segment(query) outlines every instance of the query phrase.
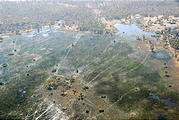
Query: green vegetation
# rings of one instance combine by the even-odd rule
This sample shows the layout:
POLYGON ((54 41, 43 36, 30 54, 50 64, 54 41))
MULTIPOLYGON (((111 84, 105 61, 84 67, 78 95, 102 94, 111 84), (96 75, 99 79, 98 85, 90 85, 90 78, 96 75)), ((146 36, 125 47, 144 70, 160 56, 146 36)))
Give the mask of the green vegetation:
MULTIPOLYGON (((124 111, 126 112, 135 111, 137 108, 140 113, 145 113, 146 111, 152 115, 150 116, 154 116, 155 112, 154 113, 155 109, 164 109, 169 107, 166 104, 159 101, 150 99, 148 98, 150 93, 154 93, 163 98, 169 98, 173 97, 173 94, 177 94, 178 93, 173 93, 173 91, 168 90, 165 85, 162 81, 162 77, 160 76, 158 72, 149 72, 150 68, 143 66, 136 66, 136 64, 132 62, 131 63, 127 63, 132 67, 129 68, 136 68, 135 70, 130 72, 131 71, 126 68, 124 68, 122 73, 121 71, 115 72, 113 72, 118 70, 115 67, 109 68, 114 71, 107 71, 95 80, 99 82, 98 83, 95 87, 96 92, 100 95, 107 95, 111 103, 117 105, 119 109, 124 111), (120 75, 124 72, 127 72, 126 76, 120 75), (109 76, 113 76, 112 78, 109 76), (164 93, 168 93, 167 95, 164 93)), ((177 114, 176 110, 175 112, 170 113, 170 118, 171 116, 176 118, 175 114, 177 114)), ((179 97, 175 96, 176 97, 172 100, 176 102, 176 99, 179 100, 179 97)), ((143 114, 143 117, 138 117, 140 118, 144 118, 148 117, 143 114)), ((177 109, 175 106, 173 109, 177 109)))
POLYGON ((174 1, 164 1, 166 2, 160 1, 149 1, 151 2, 145 1, 115 1, 113 2, 107 2, 107 4, 101 6, 100 9, 102 9, 102 14, 107 17, 106 18, 110 20, 115 19, 119 19, 126 18, 131 15, 134 15, 139 14, 143 16, 156 16, 160 15, 169 16, 171 15, 178 16, 176 12, 177 10, 178 12, 178 3, 174 1))
POLYGON ((155 35, 151 35, 151 37, 161 37, 161 35, 157 34, 155 35))
POLYGON ((45 88, 48 90, 49 90, 57 89, 57 84, 58 86, 56 79, 52 78, 50 78, 50 80, 49 78, 45 84, 45 88))
MULTIPOLYGON (((2 57, 0 60, 3 71, 2 76, 0 76, 0 119, 25 119, 29 112, 31 113, 29 119, 33 119, 33 114, 36 110, 48 108, 48 106, 39 107, 39 99, 43 96, 35 96, 34 91, 38 89, 40 95, 45 94, 51 101, 52 96, 54 106, 59 102, 55 98, 60 96, 65 103, 72 108, 69 111, 65 106, 61 109, 68 114, 73 112, 73 119, 87 119, 89 116, 102 115, 96 118, 106 119, 107 114, 115 118, 122 111, 127 119, 131 116, 137 119, 157 119, 158 113, 165 114, 169 118, 175 119, 179 118, 178 113, 178 102, 179 100, 178 93, 172 89, 172 84, 166 85, 163 80, 171 78, 169 70, 166 65, 161 67, 162 61, 151 56, 155 53, 153 43, 149 40, 151 45, 150 48, 153 53, 144 50, 142 40, 138 37, 138 41, 132 42, 126 37, 112 34, 105 23, 102 19, 110 20, 126 18, 138 14, 142 16, 153 16, 162 14, 166 17, 173 15, 177 16, 178 7, 175 1, 149 1, 121 2, 117 1, 93 2, 95 1, 76 2, 70 0, 60 1, 53 0, 53 2, 49 1, 45 2, 22 2, 18 3, 14 2, 3 2, 0 5, 0 22, 4 23, 0 25, 0 34, 7 33, 13 33, 19 36, 9 36, 13 38, 5 40, 1 43, 2 57), (40 33, 41 27, 46 25, 50 27, 55 24, 59 24, 63 27, 77 25, 79 31, 87 31, 95 34, 87 34, 70 31, 66 32, 49 32, 49 37, 45 38, 38 34, 37 36, 30 38, 20 35, 23 30, 35 29, 40 33), (176 105, 169 107, 166 102, 155 99, 149 98, 150 93, 155 94, 161 98, 166 99, 170 98, 176 105), (17 46, 16 54, 12 53, 13 48, 17 46), (40 91, 38 87, 44 87, 45 91, 40 91), (35 103, 37 103, 34 108, 31 106, 35 103), (57 22, 64 20, 63 24, 57 22), (55 92, 61 94, 54 95, 55 92), (13 42, 13 46, 9 43, 13 42), (140 53, 137 49, 141 49, 140 53), (70 102, 68 100, 69 96, 70 102)), ((166 47, 169 42, 174 49, 179 49, 178 32, 178 28, 166 28, 165 30, 156 32, 152 37, 157 37, 164 36, 164 40, 166 47)), ((141 20, 134 21, 140 25, 141 20)), ((159 20, 156 24, 164 24, 159 20)), ((143 41, 149 38, 143 36, 143 41)), ((175 24, 176 21, 171 21, 171 24, 175 24)), ((149 25, 154 23, 150 20, 149 25)))
POLYGON ((8 86, 8 88, 7 89, 2 91, 0 94, 1 97, 0 98, 1 105, 0 106, 0 118, 7 119, 11 119, 11 118, 15 119, 15 118, 19 119, 23 117, 24 116, 20 116, 20 114, 24 113, 24 109, 26 109, 28 108, 30 104, 27 104, 29 99, 29 98, 33 92, 34 88, 37 86, 46 79, 47 75, 46 77, 45 73, 34 71, 30 71, 31 77, 25 77, 27 76, 23 74, 18 78, 14 79, 13 84, 11 85, 7 84, 8 86), (25 94, 20 92, 19 90, 23 88, 25 88, 26 93, 25 94))
POLYGON ((170 43, 173 48, 177 50, 179 50, 179 39, 170 39, 170 43))
POLYGON ((31 107, 31 105, 35 103, 35 100, 31 99, 31 97, 34 93, 34 89, 35 90, 48 78, 49 74, 48 69, 53 67, 55 64, 59 62, 59 55, 57 55, 54 51, 54 53, 48 56, 43 56, 43 58, 39 63, 32 67, 30 67, 27 71, 25 64, 29 64, 30 60, 32 63, 31 59, 27 58, 22 59, 21 56, 19 58, 18 56, 12 59, 10 59, 12 63, 5 63, 1 65, 4 66, 2 67, 10 69, 4 75, 0 77, 1 82, 2 81, 6 81, 7 82, 3 87, 1 90, 0 95, 0 102, 3 104, 0 104, 0 119, 10 119, 12 118, 17 119, 23 119, 25 116, 26 112, 28 112, 27 109, 31 107), (28 74, 29 76, 26 75, 28 74))
POLYGON ((157 31, 154 33, 159 34, 160 34, 161 36, 162 32, 163 31, 157 31))
POLYGON ((73 79, 72 77, 70 80, 71 83, 74 83, 75 81, 74 77, 73 79))
POLYGON ((166 29, 160 32, 160 34, 161 32, 164 37, 164 39, 163 39, 165 43, 165 47, 166 46, 168 45, 168 41, 169 43, 175 50, 179 50, 179 38, 178 40, 179 36, 179 33, 178 35, 179 29, 177 28, 166 28, 166 29))

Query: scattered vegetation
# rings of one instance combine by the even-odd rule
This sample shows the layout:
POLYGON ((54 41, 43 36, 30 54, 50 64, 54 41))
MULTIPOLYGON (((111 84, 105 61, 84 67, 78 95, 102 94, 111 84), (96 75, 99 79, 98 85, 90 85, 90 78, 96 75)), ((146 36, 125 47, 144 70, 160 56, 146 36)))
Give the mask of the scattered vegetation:
MULTIPOLYGON (((113 1, 98 2, 92 1, 83 2, 63 1, 59 1, 53 0, 44 2, 40 1, 28 2, 19 2, 21 3, 3 1, 0 5, 0 34, 13 33, 19 36, 22 31, 29 31, 35 28, 39 33, 42 26, 47 26, 51 27, 52 25, 59 24, 63 27, 67 27, 77 26, 77 30, 85 32, 90 32, 95 34, 83 34, 76 44, 74 41, 77 40, 74 35, 80 35, 75 32, 57 33, 48 41, 38 41, 19 38, 17 42, 21 45, 21 49, 17 56, 13 54, 19 50, 5 54, 9 57, 7 63, 1 64, 2 68, 10 70, 0 77, 0 80, 6 82, 0 82, 0 119, 24 119, 29 109, 34 102, 31 98, 35 90, 43 84, 46 92, 51 96, 56 96, 52 93, 60 91, 61 100, 68 102, 67 97, 74 97, 71 112, 75 111, 73 119, 85 119, 90 115, 105 114, 110 111, 111 116, 117 112, 122 111, 130 116, 127 118, 143 118, 156 119, 158 113, 163 113, 167 114, 169 118, 178 118, 178 106, 168 107, 165 103, 155 99, 149 99, 149 95, 153 93, 165 99, 171 98, 177 105, 179 100, 178 95, 175 91, 171 90, 172 84, 166 86, 162 79, 171 78, 167 64, 164 64, 164 70, 162 75, 156 70, 149 66, 155 66, 152 56, 148 58, 147 65, 143 62, 143 53, 141 53, 142 56, 135 55, 132 48, 124 39, 117 35, 113 35, 111 31, 105 28, 108 26, 100 19, 104 17, 107 20, 118 20, 139 14, 142 16, 156 16, 162 14, 166 17, 170 15, 178 16, 178 3, 171 1, 149 1, 137 1, 133 2, 129 1, 125 2, 113 1), (85 84, 76 89, 72 86, 80 83, 78 79, 79 75, 85 84), (59 63, 63 66, 68 68, 63 71, 53 67, 59 63), (77 73, 76 76, 66 74, 74 70, 77 73), (32 57, 36 55, 43 57, 38 60, 32 57), (46 43, 50 49, 45 51, 46 43), (28 48, 23 44, 26 40, 28 48), (36 41, 35 45, 31 42, 36 41), (64 23, 58 23, 63 20, 64 23), (92 102, 87 99, 88 97, 92 102)), ((165 46, 170 45, 177 50, 179 49, 178 32, 178 28, 166 28, 165 30, 156 32, 152 37, 158 38, 164 36, 165 46)), ((150 47, 152 54, 156 53, 154 44, 149 40, 150 47)), ((149 26, 153 24, 164 24, 161 20, 155 22, 149 21, 149 26)), ((147 40, 144 35, 142 38, 137 37, 138 42, 147 40)), ((69 112, 67 106, 61 109, 67 113, 69 112)), ((176 21, 172 20, 169 24, 176 24, 176 21)), ((4 40, 0 37, 0 41, 4 45, 4 40)), ((140 24, 143 21, 137 20, 135 22, 140 24)), ((59 101, 52 100, 55 105, 59 101)), ((9 51, 9 47, 2 52, 9 51)), ((14 40, 12 44, 17 44, 14 40)), ((157 62, 161 62, 159 59, 157 62)), ((159 118, 163 118, 161 115, 159 118)))

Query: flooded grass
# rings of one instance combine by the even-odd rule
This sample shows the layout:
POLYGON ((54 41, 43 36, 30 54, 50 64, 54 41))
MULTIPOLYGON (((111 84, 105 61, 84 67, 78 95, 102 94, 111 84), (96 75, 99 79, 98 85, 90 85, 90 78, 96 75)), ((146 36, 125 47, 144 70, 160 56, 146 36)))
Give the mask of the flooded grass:
MULTIPOLYGON (((16 45, 20 46, 17 54, 7 58, 1 58, 0 61, 8 63, 5 72, 0 73, 0 82, 4 82, 6 83, 0 90, 0 102, 2 103, 0 106, 0 118, 7 118, 9 119, 13 117, 24 118, 28 112, 27 112, 33 103, 38 103, 29 114, 34 112, 39 104, 36 98, 32 99, 35 90, 47 80, 50 76, 59 75, 67 77, 76 76, 74 83, 79 87, 82 79, 83 83, 79 89, 83 93, 87 92, 84 97, 90 100, 86 103, 81 100, 75 100, 69 113, 76 113, 73 117, 75 119, 79 118, 84 119, 88 118, 89 114, 92 116, 103 119, 107 114, 112 118, 116 116, 122 116, 124 118, 128 119, 134 116, 136 119, 144 118, 149 119, 157 117, 159 112, 166 114, 165 108, 170 110, 167 115, 168 118, 173 117, 178 114, 177 107, 179 99, 178 95, 175 91, 171 91, 165 84, 159 70, 151 68, 150 66, 156 66, 152 63, 158 60, 163 66, 163 61, 171 59, 169 54, 164 51, 157 51, 154 53, 150 53, 146 51, 139 52, 132 48, 137 48, 137 44, 130 44, 126 41, 118 34, 113 36, 103 35, 94 35, 80 34, 73 32, 53 32, 48 31, 48 33, 42 33, 32 36, 22 36, 12 39, 16 39, 16 45), (162 100, 148 98, 151 93, 161 98, 162 100), (171 107, 166 104, 171 102, 176 104, 171 107), (105 98, 101 98, 100 96, 106 96, 105 98), (113 114, 108 113, 111 110, 113 114), (122 115, 121 112, 126 113, 122 115), (120 113, 119 115, 114 113, 120 113), (103 114, 105 116, 99 116, 103 114)), ((44 109, 36 116, 44 118, 46 114, 50 118, 50 113, 41 114, 45 111, 53 107, 54 112, 56 110, 55 105, 58 101, 58 95, 56 95, 56 99, 52 97, 59 90, 58 88, 50 91, 40 91, 39 93, 43 96, 49 96, 49 93, 53 104, 45 105, 44 109)), ((4 55, 11 51, 11 49, 3 47, 4 55)), ((5 45, 13 40, 8 39, 7 43, 0 43, 5 45)), ((63 98, 61 101, 65 101, 63 98)))

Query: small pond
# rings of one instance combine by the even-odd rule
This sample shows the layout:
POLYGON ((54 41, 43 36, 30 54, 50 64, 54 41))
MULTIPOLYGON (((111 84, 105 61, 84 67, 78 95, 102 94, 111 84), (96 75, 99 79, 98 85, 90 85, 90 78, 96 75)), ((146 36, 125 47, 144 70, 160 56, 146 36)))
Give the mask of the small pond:
POLYGON ((164 103, 170 107, 174 106, 176 103, 170 101, 172 100, 170 98, 166 99, 161 98, 158 96, 152 93, 150 93, 148 98, 155 99, 156 100, 166 102, 164 103))
POLYGON ((158 50, 160 51, 156 51, 153 53, 153 57, 159 60, 167 61, 171 59, 172 58, 169 52, 165 50, 158 50))
POLYGON ((142 30, 137 26, 134 24, 128 24, 130 25, 124 24, 120 24, 118 23, 114 25, 119 31, 117 34, 122 34, 131 38, 136 39, 137 35, 138 36, 144 35, 148 37, 154 34, 155 33, 149 32, 147 32, 142 30))

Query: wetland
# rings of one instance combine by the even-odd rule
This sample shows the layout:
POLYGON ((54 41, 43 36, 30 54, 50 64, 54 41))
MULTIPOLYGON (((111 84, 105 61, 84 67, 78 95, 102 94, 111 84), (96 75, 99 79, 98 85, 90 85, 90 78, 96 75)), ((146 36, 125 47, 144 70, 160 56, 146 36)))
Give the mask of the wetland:
MULTIPOLYGON (((110 120, 119 119, 119 120, 126 119, 171 119, 175 120, 179 118, 179 98, 177 68, 171 67, 176 65, 177 58, 170 49, 169 42, 162 39, 171 37, 173 40, 177 39, 171 31, 177 28, 173 28, 168 34, 165 29, 161 33, 154 30, 147 31, 139 24, 142 20, 137 17, 134 21, 131 16, 127 18, 132 22, 124 21, 117 17, 117 22, 109 22, 111 18, 106 14, 106 24, 100 23, 95 25, 96 19, 89 21, 96 15, 100 18, 106 9, 101 8, 92 2, 61 2, 62 6, 66 6, 70 12, 63 11, 66 17, 61 17, 53 23, 46 25, 36 24, 35 27, 22 32, 0 34, 0 38, 3 38, 0 45, 0 119, 15 119, 38 120, 73 120, 112 119, 110 120), (73 8, 77 11, 76 5, 83 5, 87 5, 87 9, 90 16, 87 22, 81 22, 81 18, 78 16, 78 23, 74 17, 71 24, 66 18, 73 8), (75 30, 67 28, 74 25, 78 27, 75 30), (107 31, 108 26, 116 32, 107 31), (152 37, 161 34, 160 37, 152 37), (96 9, 90 7, 91 4, 96 9), (91 9, 94 11, 91 14, 91 9)), ((83 8, 80 9, 81 14, 87 15, 82 12, 83 8)), ((29 23, 24 23, 28 28, 29 23)), ((24 30, 25 28, 16 27, 24 30)), ((53 5, 55 2, 48 5, 53 5)), ((4 32, 4 25, 2 27, 4 32)))

